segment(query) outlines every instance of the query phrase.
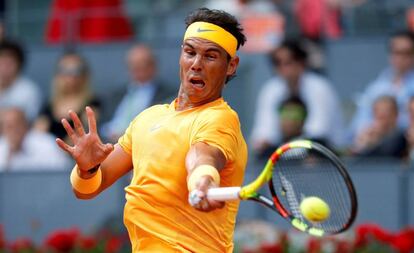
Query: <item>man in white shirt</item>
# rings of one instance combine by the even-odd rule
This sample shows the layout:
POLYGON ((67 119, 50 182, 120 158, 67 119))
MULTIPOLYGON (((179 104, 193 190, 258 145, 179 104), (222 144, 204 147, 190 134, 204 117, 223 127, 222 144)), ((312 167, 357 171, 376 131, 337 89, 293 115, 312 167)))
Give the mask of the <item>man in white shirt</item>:
POLYGON ((27 121, 23 110, 17 107, 9 107, 2 110, 2 120, 0 125, 2 134, 0 138, 0 172, 9 171, 23 171, 46 170, 62 170, 70 166, 68 157, 58 148, 52 135, 42 132, 31 130, 27 121))
POLYGON ((29 120, 31 121, 35 119, 40 109, 42 101, 39 89, 33 81, 21 76, 21 72, 24 64, 25 58, 22 48, 16 43, 9 41, 0 42, 0 108, 10 106, 16 106, 23 108, 29 120))
POLYGON ((276 144, 281 141, 281 137, 279 125, 279 120, 277 111, 282 101, 291 96, 297 96, 304 102, 308 110, 308 114, 305 122, 303 135, 307 138, 311 139, 320 140, 331 146, 339 146, 343 144, 344 133, 343 130, 343 116, 340 101, 329 81, 323 77, 314 73, 308 72, 306 62, 307 58, 307 54, 298 41, 290 40, 286 40, 270 54, 275 70, 278 75, 273 77, 265 83, 260 92, 257 101, 257 106, 255 120, 251 140, 255 151, 260 153, 268 147, 276 144))

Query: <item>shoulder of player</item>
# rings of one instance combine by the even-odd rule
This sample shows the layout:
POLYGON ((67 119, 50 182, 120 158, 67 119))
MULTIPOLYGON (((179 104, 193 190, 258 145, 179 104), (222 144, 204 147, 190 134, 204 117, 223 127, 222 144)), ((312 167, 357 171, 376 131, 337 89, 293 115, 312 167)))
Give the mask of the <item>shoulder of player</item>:
POLYGON ((202 121, 215 122, 219 122, 220 124, 227 125, 231 124, 229 125, 239 126, 240 124, 239 118, 237 112, 232 109, 226 102, 225 102, 216 106, 210 107, 205 108, 204 110, 200 111, 199 116, 198 118, 202 120, 202 121))

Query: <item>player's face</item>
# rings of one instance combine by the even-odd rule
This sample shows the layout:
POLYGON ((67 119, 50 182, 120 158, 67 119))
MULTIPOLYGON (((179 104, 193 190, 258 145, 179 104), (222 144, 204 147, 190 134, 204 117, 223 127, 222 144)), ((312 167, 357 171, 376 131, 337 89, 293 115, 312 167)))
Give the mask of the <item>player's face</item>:
POLYGON ((229 60, 228 55, 225 50, 216 44, 207 40, 199 38, 190 38, 184 41, 179 62, 180 64, 180 74, 181 84, 179 97, 182 99, 186 99, 188 103, 194 106, 201 105, 215 100, 220 97, 227 77, 235 73, 239 60, 237 56, 229 60))

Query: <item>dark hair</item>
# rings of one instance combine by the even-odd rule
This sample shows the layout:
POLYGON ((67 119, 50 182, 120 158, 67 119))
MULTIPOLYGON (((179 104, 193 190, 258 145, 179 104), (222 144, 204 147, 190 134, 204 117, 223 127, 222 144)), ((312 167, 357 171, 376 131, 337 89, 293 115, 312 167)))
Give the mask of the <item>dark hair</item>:
POLYGON ((278 50, 283 49, 287 49, 291 54, 293 59, 306 65, 308 57, 308 54, 301 40, 292 38, 290 38, 281 42, 281 44, 270 52, 270 59, 273 65, 276 66, 277 64, 275 57, 275 54, 278 50))
POLYGON ((207 8, 199 8, 188 15, 185 20, 186 28, 190 25, 195 22, 208 22, 216 25, 221 27, 233 35, 237 40, 237 49, 244 45, 246 41, 246 37, 243 33, 243 29, 240 24, 234 16, 228 13, 221 10, 211 10, 207 8))
POLYGON ((388 45, 389 51, 391 48, 391 43, 393 39, 401 37, 406 38, 409 40, 410 40, 412 46, 414 49, 414 33, 408 30, 400 30, 391 34, 390 37, 388 45))
POLYGON ((4 40, 0 42, 0 55, 3 54, 7 54, 11 56, 17 61, 18 65, 18 70, 21 71, 25 63, 25 54, 23 49, 20 44, 14 41, 8 40, 4 40))

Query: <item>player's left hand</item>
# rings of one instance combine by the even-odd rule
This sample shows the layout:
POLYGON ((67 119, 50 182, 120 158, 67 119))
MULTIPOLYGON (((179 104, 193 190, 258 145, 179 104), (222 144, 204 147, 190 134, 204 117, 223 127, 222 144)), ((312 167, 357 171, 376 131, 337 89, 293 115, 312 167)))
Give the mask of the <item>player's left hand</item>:
POLYGON ((206 175, 206 176, 201 177, 199 181, 197 183, 195 191, 196 197, 198 201, 195 202, 197 202, 193 207, 200 211, 207 212, 214 211, 212 210, 223 208, 226 202, 214 200, 208 200, 207 197, 207 192, 209 188, 217 187, 214 182, 211 176, 206 175))

